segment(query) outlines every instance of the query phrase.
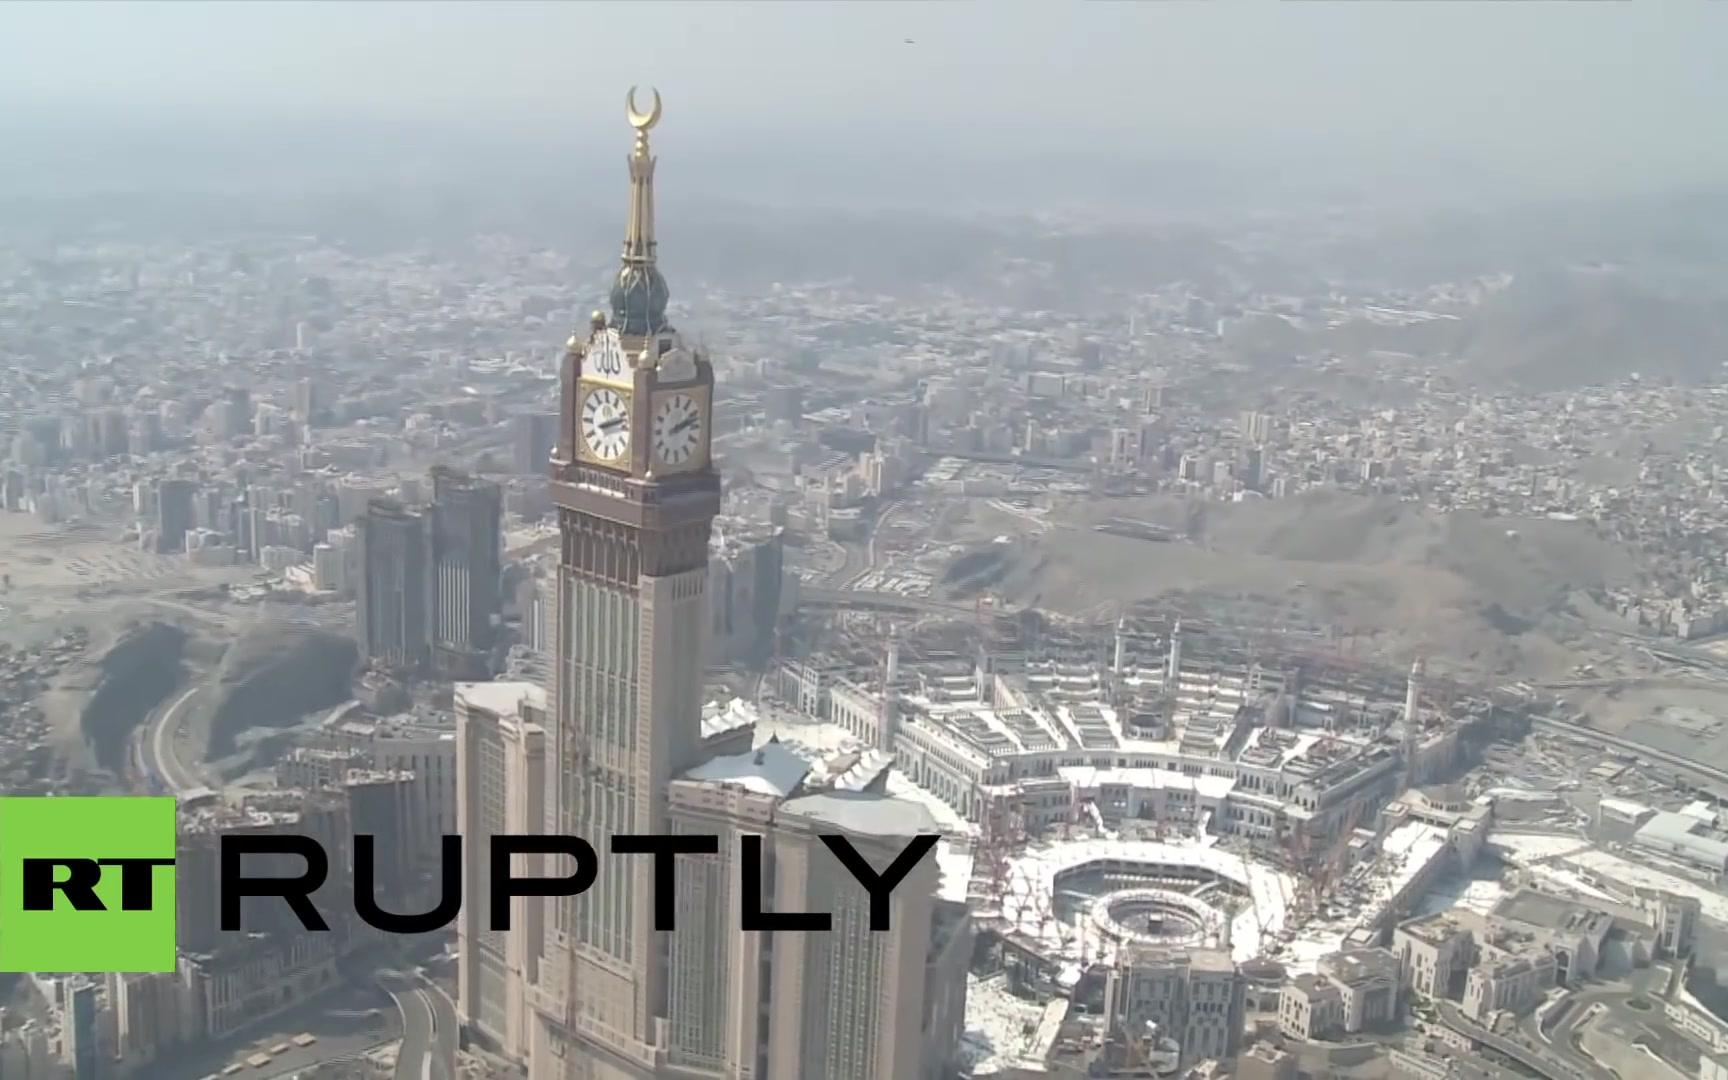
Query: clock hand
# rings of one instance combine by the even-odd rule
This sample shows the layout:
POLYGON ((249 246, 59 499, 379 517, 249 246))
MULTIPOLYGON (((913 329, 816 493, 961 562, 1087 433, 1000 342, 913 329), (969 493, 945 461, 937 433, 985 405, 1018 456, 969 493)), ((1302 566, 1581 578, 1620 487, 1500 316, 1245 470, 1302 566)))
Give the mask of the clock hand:
POLYGON ((624 423, 626 418, 622 415, 618 415, 601 422, 597 425, 601 431, 608 432, 624 423))
POLYGON ((671 429, 669 434, 676 435, 681 433, 694 425, 698 422, 699 417, 695 415, 690 415, 677 424, 671 429))

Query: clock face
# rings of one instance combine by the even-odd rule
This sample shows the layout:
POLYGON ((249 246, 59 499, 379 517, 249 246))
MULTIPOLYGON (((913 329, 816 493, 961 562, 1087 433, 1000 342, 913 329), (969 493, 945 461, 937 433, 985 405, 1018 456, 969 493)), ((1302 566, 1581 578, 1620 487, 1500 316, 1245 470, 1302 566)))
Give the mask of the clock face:
POLYGON ((616 461, 624 455, 630 445, 630 416, 628 398, 614 389, 598 387, 589 391, 584 400, 582 411, 582 431, 588 448, 595 457, 606 462, 616 461))
POLYGON ((655 411, 653 421, 653 444, 656 460, 665 465, 678 466, 690 463, 701 444, 703 415, 696 399, 685 393, 673 393, 661 399, 655 411))

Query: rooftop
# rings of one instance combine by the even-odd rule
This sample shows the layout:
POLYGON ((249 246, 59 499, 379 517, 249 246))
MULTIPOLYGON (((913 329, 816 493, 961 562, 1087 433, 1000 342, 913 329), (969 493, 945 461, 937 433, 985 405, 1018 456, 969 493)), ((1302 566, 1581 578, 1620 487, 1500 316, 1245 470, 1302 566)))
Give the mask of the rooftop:
POLYGON ((1307 973, 1296 976, 1291 982, 1291 988, 1308 997, 1327 994, 1336 995, 1340 993, 1339 987, 1325 975, 1314 973, 1307 973))
POLYGON ((1656 812, 1637 832, 1635 838, 1639 842, 1656 846, 1682 849, 1702 860, 1728 863, 1728 835, 1714 827, 1714 817, 1697 811, 1693 805, 1682 812, 1656 812))
POLYGON ((1460 934, 1469 933, 1470 929, 1460 920, 1448 912, 1440 912, 1435 914, 1406 921, 1398 928, 1412 937, 1430 944, 1440 944, 1460 934))
POLYGON ((1517 891, 1500 902, 1494 910, 1494 916, 1536 928, 1555 930, 1595 937, 1603 936, 1613 925, 1613 916, 1569 899, 1526 888, 1517 891))
POLYGON ((782 798, 790 796, 799 786, 809 771, 809 763, 777 741, 771 741, 755 749, 744 753, 713 758, 689 770, 685 775, 685 779, 741 786, 755 792, 782 798))
POLYGON ((782 807, 782 813, 801 816, 814 821, 829 823, 856 834, 889 837, 907 837, 938 832, 938 824, 927 808, 913 801, 866 792, 835 791, 805 795, 790 799, 782 807))
POLYGON ((523 703, 543 712, 549 708, 546 690, 536 683, 525 681, 490 681, 486 682, 459 682, 454 685, 454 697, 459 706, 463 704, 499 716, 514 715, 523 703))
POLYGON ((1370 948, 1345 950, 1325 959, 1323 965, 1326 973, 1345 986, 1357 987, 1384 980, 1396 981, 1399 977, 1399 965, 1397 959, 1385 949, 1370 948))
POLYGON ((709 702, 704 706, 701 728, 702 738, 707 739, 747 726, 759 723, 760 715, 755 706, 746 700, 734 697, 725 703, 709 702))

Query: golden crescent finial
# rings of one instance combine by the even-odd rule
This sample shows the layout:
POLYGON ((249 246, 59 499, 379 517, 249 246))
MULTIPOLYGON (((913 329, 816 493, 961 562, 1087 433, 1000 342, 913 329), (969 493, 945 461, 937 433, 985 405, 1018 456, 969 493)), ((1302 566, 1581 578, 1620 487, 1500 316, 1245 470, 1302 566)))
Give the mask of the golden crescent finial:
POLYGON ((639 112, 635 106, 634 99, 637 88, 633 86, 627 94, 627 118, 630 125, 638 131, 644 133, 655 126, 661 117, 662 109, 661 98, 657 89, 651 88, 653 103, 651 110, 646 113, 639 112))

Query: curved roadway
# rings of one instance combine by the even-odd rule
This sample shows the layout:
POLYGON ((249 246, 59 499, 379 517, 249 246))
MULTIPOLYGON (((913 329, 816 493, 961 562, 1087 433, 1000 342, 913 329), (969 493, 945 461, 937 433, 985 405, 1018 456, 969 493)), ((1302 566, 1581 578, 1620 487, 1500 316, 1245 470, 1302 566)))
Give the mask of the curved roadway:
POLYGON ((456 1080, 456 1061, 458 1025, 454 1004, 444 990, 422 976, 410 976, 395 971, 379 975, 378 982, 394 1001, 401 1016, 404 1032, 393 1080, 456 1080))
POLYGON ((160 789, 169 794, 178 794, 201 786, 202 780, 196 769, 182 762, 174 745, 186 712, 203 687, 195 684, 152 714, 146 721, 138 737, 138 756, 146 778, 154 789, 160 789))

